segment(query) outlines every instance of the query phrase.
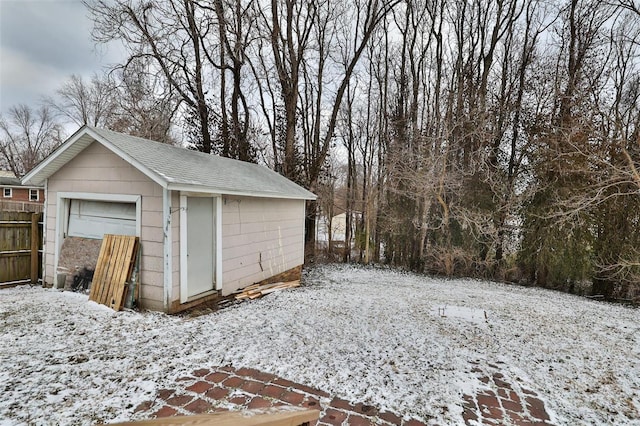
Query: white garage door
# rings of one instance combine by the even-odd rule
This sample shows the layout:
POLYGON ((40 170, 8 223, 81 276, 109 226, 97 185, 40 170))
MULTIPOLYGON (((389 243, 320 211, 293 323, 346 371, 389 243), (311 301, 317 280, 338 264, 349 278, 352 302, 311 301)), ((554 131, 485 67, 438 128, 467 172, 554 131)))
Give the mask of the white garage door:
POLYGON ((89 200, 81 200, 71 199, 70 204, 68 230, 68 235, 78 237, 102 239, 104 234, 129 235, 136 236, 136 203, 109 202, 89 200))

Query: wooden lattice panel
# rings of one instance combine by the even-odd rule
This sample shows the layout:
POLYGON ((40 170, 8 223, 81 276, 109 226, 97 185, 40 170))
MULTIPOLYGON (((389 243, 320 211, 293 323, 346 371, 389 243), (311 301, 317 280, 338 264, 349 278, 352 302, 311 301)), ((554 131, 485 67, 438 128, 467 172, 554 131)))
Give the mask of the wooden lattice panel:
POLYGON ((126 286, 134 266, 138 248, 138 237, 132 236, 105 234, 103 240, 95 270, 91 287, 89 299, 96 302, 107 306, 117 311, 121 310, 125 298, 126 286))

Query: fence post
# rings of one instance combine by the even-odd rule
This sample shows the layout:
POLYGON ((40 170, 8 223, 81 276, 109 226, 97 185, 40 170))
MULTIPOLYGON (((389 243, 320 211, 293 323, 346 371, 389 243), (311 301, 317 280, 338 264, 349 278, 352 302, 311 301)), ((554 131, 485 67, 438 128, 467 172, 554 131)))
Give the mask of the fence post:
POLYGON ((39 275, 39 243, 40 239, 39 234, 39 227, 40 213, 33 213, 31 216, 31 272, 31 283, 35 285, 38 281, 39 275))

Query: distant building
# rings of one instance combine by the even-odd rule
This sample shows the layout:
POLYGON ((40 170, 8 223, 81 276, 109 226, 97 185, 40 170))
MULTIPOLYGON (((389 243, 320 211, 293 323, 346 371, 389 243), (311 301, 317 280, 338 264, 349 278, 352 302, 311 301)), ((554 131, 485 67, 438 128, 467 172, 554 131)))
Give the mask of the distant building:
MULTIPOLYGON (((340 242, 344 243, 346 236, 346 213, 341 213, 331 218, 331 240, 335 242, 340 242)), ((329 237, 328 229, 329 227, 329 221, 327 217, 319 214, 317 221, 316 228, 316 241, 321 242, 329 242, 329 237)), ((353 212, 352 215, 353 215, 351 225, 351 239, 355 234, 356 226, 356 222, 362 214, 358 212, 353 212)))
POLYGON ((22 185, 21 181, 10 171, 0 170, 0 211, 28 211, 41 212, 45 199, 43 186, 28 186, 22 185))

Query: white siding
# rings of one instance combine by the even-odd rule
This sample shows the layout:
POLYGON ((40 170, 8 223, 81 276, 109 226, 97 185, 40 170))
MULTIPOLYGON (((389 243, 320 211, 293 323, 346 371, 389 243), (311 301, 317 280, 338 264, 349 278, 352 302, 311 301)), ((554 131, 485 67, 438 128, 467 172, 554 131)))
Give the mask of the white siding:
MULTIPOLYGON (((57 198, 59 192, 135 195, 141 197, 141 233, 142 253, 140 302, 145 309, 164 310, 163 249, 163 217, 162 188, 136 169, 98 143, 93 143, 48 179, 47 216, 46 220, 47 236, 45 259, 45 281, 51 283, 55 275, 54 262, 56 228, 57 198)), ((222 272, 223 294, 228 294, 236 290, 303 264, 304 260, 304 201, 225 196, 222 199, 222 244, 219 248, 222 252, 222 272)), ((171 192, 172 276, 171 303, 180 299, 180 235, 179 192, 171 192)))
POLYGON ((48 179, 47 210, 47 239, 45 259, 45 281, 51 283, 54 275, 54 259, 57 205, 57 192, 74 192, 136 195, 142 196, 141 219, 141 240, 142 248, 140 297, 142 306, 148 309, 163 310, 163 271, 162 267, 163 249, 162 206, 162 188, 133 167, 101 145, 94 142, 48 179))
POLYGON ((223 196, 222 215, 222 270, 223 294, 229 294, 238 289, 291 269, 304 263, 304 211, 305 201, 223 196))

